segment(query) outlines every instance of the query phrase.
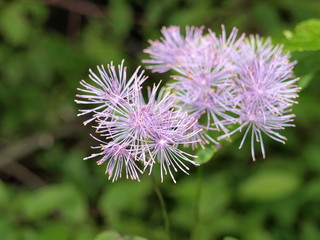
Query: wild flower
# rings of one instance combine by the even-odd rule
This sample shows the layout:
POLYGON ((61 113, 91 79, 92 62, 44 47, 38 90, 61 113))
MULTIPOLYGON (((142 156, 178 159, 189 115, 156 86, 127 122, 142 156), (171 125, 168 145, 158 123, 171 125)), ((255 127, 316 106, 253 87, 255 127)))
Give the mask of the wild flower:
POLYGON ((148 89, 146 101, 142 93, 142 85, 147 78, 139 66, 129 78, 123 60, 118 69, 111 63, 106 69, 102 66, 97 68, 99 75, 90 70, 91 83, 81 80, 82 88, 77 89, 83 93, 77 95, 79 104, 85 104, 93 107, 80 110, 79 115, 90 115, 84 124, 95 122, 94 127, 98 136, 92 136, 100 144, 92 148, 102 150, 93 154, 85 159, 99 157, 97 164, 107 163, 106 172, 113 181, 123 176, 140 181, 140 175, 147 171, 151 174, 155 165, 160 164, 161 182, 166 174, 176 183, 174 172, 181 171, 188 174, 188 163, 198 166, 195 155, 181 149, 181 146, 194 149, 199 146, 203 148, 210 143, 219 145, 218 140, 230 137, 237 132, 245 131, 240 144, 240 149, 250 135, 251 156, 255 161, 255 141, 260 144, 263 157, 265 157, 264 135, 284 144, 286 138, 278 132, 286 127, 291 127, 294 116, 291 112, 292 105, 296 103, 295 99, 300 88, 295 83, 299 80, 293 76, 293 68, 296 62, 290 62, 290 56, 282 51, 282 45, 272 45, 271 39, 264 39, 258 36, 251 35, 247 38, 243 35, 239 36, 235 27, 228 36, 223 25, 220 36, 209 29, 208 34, 203 34, 204 27, 186 27, 186 35, 181 34, 179 27, 162 28, 163 37, 159 40, 150 41, 150 47, 144 50, 150 55, 150 59, 144 61, 153 72, 165 72, 171 70, 175 72, 166 89, 160 89, 160 83, 148 89), (211 132, 219 132, 220 136, 217 140, 213 138, 211 132))
POLYGON ((101 152, 93 154, 90 156, 83 159, 86 160, 97 157, 101 157, 101 159, 97 161, 97 164, 100 165, 107 161, 107 165, 105 173, 109 175, 109 179, 112 179, 112 181, 116 181, 119 177, 121 178, 124 166, 126 178, 131 178, 132 180, 136 180, 140 181, 139 174, 142 174, 143 172, 139 167, 135 158, 136 153, 134 148, 125 142, 120 144, 112 141, 108 142, 102 141, 94 136, 93 138, 100 142, 100 146, 92 147, 95 149, 101 149, 101 152))
MULTIPOLYGON (((87 105, 94 106, 93 108, 85 109, 81 109, 78 115, 79 116, 90 114, 100 111, 108 111, 108 108, 114 104, 111 104, 121 99, 126 99, 131 97, 134 88, 134 84, 140 86, 148 77, 143 76, 143 71, 139 72, 139 66, 136 70, 131 77, 127 80, 127 74, 126 67, 124 67, 124 60, 118 67, 118 72, 112 61, 107 67, 107 72, 103 65, 97 67, 100 77, 94 73, 90 68, 89 71, 89 77, 93 83, 90 84, 83 80, 80 81, 80 84, 84 87, 77 90, 84 93, 82 94, 78 94, 75 96, 81 100, 74 100, 79 104, 83 104, 87 105)), ((96 115, 93 114, 91 118, 84 122, 85 125, 90 122, 96 119, 96 115)))
POLYGON ((170 28, 163 27, 161 31, 163 36, 160 40, 152 41, 150 40, 149 42, 151 46, 143 51, 151 55, 151 59, 142 61, 149 64, 147 68, 152 70, 153 72, 157 72, 162 73, 168 71, 174 67, 185 64, 188 56, 190 52, 188 52, 188 45, 192 43, 197 43, 201 37, 204 27, 186 27, 186 32, 185 36, 182 35, 179 27, 175 26, 168 27, 170 28))
POLYGON ((238 118, 236 121, 241 126, 219 138, 223 138, 243 129, 246 128, 240 147, 241 148, 249 132, 251 131, 251 154, 254 161, 255 159, 254 141, 259 142, 260 144, 263 157, 265 158, 265 152, 262 133, 273 139, 279 142, 285 143, 286 138, 277 131, 288 127, 295 126, 291 123, 295 114, 291 114, 291 107, 297 101, 293 100, 298 97, 297 93, 299 89, 296 84, 298 78, 295 78, 292 71, 296 62, 289 62, 290 55, 282 53, 282 46, 273 46, 270 39, 265 40, 257 36, 250 36, 241 46, 237 53, 234 55, 238 58, 235 62, 237 66, 235 70, 234 86, 235 96, 233 100, 238 118))
MULTIPOLYGON (((149 175, 155 164, 160 164, 161 178, 163 182, 163 176, 169 174, 175 183, 175 179, 172 170, 176 171, 180 170, 187 173, 188 168, 185 162, 189 162, 195 165, 199 165, 193 159, 197 157, 179 149, 180 146, 194 142, 190 138, 202 130, 190 131, 196 122, 189 119, 187 115, 174 107, 173 101, 169 93, 164 91, 158 91, 159 84, 148 90, 148 101, 145 101, 141 91, 141 84, 146 77, 142 73, 138 74, 138 68, 127 84, 124 77, 119 85, 115 85, 114 89, 108 88, 104 88, 98 92, 96 87, 87 88, 93 92, 80 98, 88 98, 88 102, 92 102, 107 105, 100 108, 93 109, 94 115, 90 120, 94 119, 95 123, 94 127, 99 137, 93 137, 101 144, 93 148, 100 148, 101 152, 92 155, 86 159, 97 157, 102 157, 97 163, 100 164, 107 162, 106 174, 114 181, 121 177, 123 169, 125 167, 126 177, 139 181, 139 175, 149 168, 149 175), (100 101, 91 100, 91 96, 98 96, 100 101), (121 87, 127 87, 127 90, 122 89, 121 87)), ((119 67, 119 75, 124 75, 123 62, 119 67)), ((112 81, 113 78, 103 75, 105 81, 112 81)), ((97 77, 93 79, 97 83, 102 83, 97 77)), ((108 69, 115 77, 117 74, 108 69)), ((102 86, 109 86, 111 83, 106 83, 102 86)), ((86 103, 87 101, 82 101, 79 103, 86 103)), ((88 109, 86 113, 90 112, 88 109)))
POLYGON ((176 104, 182 107, 183 110, 194 117, 200 118, 202 115, 206 115, 207 123, 207 127, 211 126, 218 130, 228 131, 224 124, 224 119, 230 118, 229 117, 226 112, 230 108, 229 103, 232 96, 231 90, 231 83, 230 79, 232 75, 224 66, 223 62, 213 68, 199 65, 195 65, 191 68, 185 69, 177 69, 177 71, 183 75, 173 77, 178 81, 169 84, 169 88, 175 93, 176 104))
POLYGON ((157 65, 149 65, 148 68, 157 71, 163 67, 170 68, 177 73, 171 77, 176 80, 167 85, 174 95, 175 103, 177 107, 181 107, 189 116, 198 120, 205 117, 206 121, 205 125, 198 123, 198 127, 207 130, 199 132, 196 136, 199 140, 197 144, 192 144, 193 149, 198 145, 202 147, 210 142, 217 144, 219 143, 206 131, 222 131, 227 134, 228 129, 225 125, 229 124, 233 119, 232 115, 233 109, 231 105, 233 94, 232 83, 232 78, 234 74, 234 65, 230 56, 235 52, 241 43, 243 36, 237 39, 237 29, 234 28, 228 38, 224 26, 222 26, 222 32, 219 36, 210 30, 208 35, 202 35, 204 28, 187 27, 187 34, 189 29, 194 29, 195 34, 188 34, 194 37, 187 37, 184 39, 178 27, 170 27, 168 31, 165 28, 162 32, 164 36, 161 42, 157 41, 151 42, 151 46, 145 50, 153 60, 143 60, 147 63, 157 63, 157 65), (172 42, 172 39, 179 43, 177 48, 173 47, 168 42, 172 42), (163 57, 159 62, 159 56, 170 56, 171 61, 163 57), (171 41, 168 40, 168 32, 174 32, 171 36, 171 41))
MULTIPOLYGON (((207 130, 224 132, 217 140, 229 137, 236 132, 246 129, 240 147, 240 149, 251 130, 251 150, 252 158, 255 159, 254 142, 259 141, 264 158, 265 153, 262 135, 264 134, 277 141, 284 142, 285 138, 277 131, 294 124, 290 123, 294 116, 291 112, 291 107, 295 102, 299 89, 296 85, 298 78, 294 77, 292 70, 296 62, 290 62, 290 56, 282 52, 282 45, 273 46, 270 39, 265 40, 257 36, 251 35, 247 38, 243 35, 237 37, 238 30, 234 28, 228 37, 223 25, 222 32, 219 36, 209 28, 209 34, 203 35, 203 28, 186 41, 181 34, 178 27, 170 27, 170 39, 166 30, 164 28, 162 41, 151 41, 151 46, 144 51, 150 55, 151 60, 144 60, 144 62, 153 64, 147 67, 159 73, 172 69, 177 73, 171 77, 176 81, 168 83, 168 87, 173 93, 176 105, 184 111, 191 117, 199 120, 194 128, 198 127, 207 130), (241 125, 230 132, 229 126, 236 124, 241 125), (175 45, 167 42, 176 42, 180 43, 175 45), (206 119, 205 124, 201 124, 201 120, 206 119), (170 61, 164 57, 169 56, 170 61)), ((207 131, 201 131, 195 136, 199 141, 192 145, 193 149, 197 145, 203 146, 210 142, 217 144, 207 131)), ((198 29, 193 26, 186 29, 198 29)))

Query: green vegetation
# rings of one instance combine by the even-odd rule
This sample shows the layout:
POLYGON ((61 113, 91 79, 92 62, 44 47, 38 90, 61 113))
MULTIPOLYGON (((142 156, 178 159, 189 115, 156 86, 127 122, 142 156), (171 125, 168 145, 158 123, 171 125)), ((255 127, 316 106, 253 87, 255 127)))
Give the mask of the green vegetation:
MULTIPOLYGON (((239 151, 240 138, 230 143, 224 142, 221 149, 209 148, 199 152, 202 181, 197 180, 197 168, 193 166, 189 175, 177 173, 177 185, 168 180, 159 185, 167 205, 174 240, 190 239, 191 230, 196 240, 315 240, 320 239, 320 106, 320 53, 320 2, 312 0, 299 1, 293 0, 274 1, 208 0, 144 0, 79 1, 50 1, 20 0, 8 1, 0 0, 0 216, 0 239, 15 240, 165 240, 166 236, 160 206, 150 177, 144 176, 139 183, 123 179, 112 184, 104 174, 104 166, 97 166, 94 161, 81 161, 94 151, 89 147, 94 143, 89 138, 90 127, 83 127, 81 118, 76 117, 78 107, 74 102, 77 88, 81 79, 87 79, 88 69, 112 61, 118 64, 124 58, 130 74, 146 56, 141 51, 148 46, 147 40, 159 38, 162 25, 203 25, 219 31, 221 23, 229 30, 235 25, 242 32, 271 36, 275 43, 283 43, 294 59, 298 61, 295 72, 301 79, 299 84, 302 88, 298 104, 294 108, 296 127, 284 130, 288 140, 286 145, 266 140, 267 158, 252 162, 248 143, 239 151), (201 187, 198 214, 194 211, 199 183, 201 187), (198 215, 198 225, 193 221, 198 215)), ((149 85, 162 79, 166 80, 164 75, 147 73, 149 85)))

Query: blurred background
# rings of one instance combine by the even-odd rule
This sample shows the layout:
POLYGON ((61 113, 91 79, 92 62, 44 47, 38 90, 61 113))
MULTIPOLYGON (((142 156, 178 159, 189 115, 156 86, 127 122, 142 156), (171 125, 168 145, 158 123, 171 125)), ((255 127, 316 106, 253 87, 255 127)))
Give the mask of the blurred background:
MULTIPOLYGON (((160 1, 152 0, 48 0, 44 1, 26 0, 0 0, 0 210, 0 240, 91 240, 102 231, 113 230, 123 235, 143 237, 150 240, 162 240, 166 239, 160 207, 149 176, 143 177, 140 183, 123 179, 114 183, 109 182, 104 174, 104 166, 96 166, 94 160, 85 161, 81 160, 94 152, 90 147, 95 144, 89 135, 93 130, 82 125, 82 119, 76 117, 78 107, 74 102, 80 79, 88 79, 88 69, 113 61, 117 65, 123 58, 131 74, 146 56, 141 51, 148 46, 148 39, 159 39, 161 26, 178 25, 203 25, 218 31, 223 23, 229 32, 234 25, 242 32, 259 34, 272 37, 275 43, 285 43, 284 30, 292 31, 299 22, 312 18, 320 18, 320 2, 316 0, 265 0, 164 0, 160 1)), ((319 51, 292 51, 292 58, 299 61, 295 69, 296 75, 304 79, 298 105, 294 106, 296 127, 281 132, 289 139, 285 145, 266 140, 267 159, 258 158, 256 162, 252 162, 248 143, 243 149, 238 150, 240 139, 223 146, 210 161, 201 167, 202 175, 198 225, 194 237, 199 240, 219 240, 226 236, 232 236, 244 240, 320 240, 320 93, 320 56, 319 51)), ((178 174, 176 185, 168 178, 160 186, 168 207, 174 240, 189 239, 190 231, 194 225, 194 201, 199 184, 196 167, 192 167, 190 175, 178 174)), ((149 77, 147 86, 168 76, 146 72, 149 77)))

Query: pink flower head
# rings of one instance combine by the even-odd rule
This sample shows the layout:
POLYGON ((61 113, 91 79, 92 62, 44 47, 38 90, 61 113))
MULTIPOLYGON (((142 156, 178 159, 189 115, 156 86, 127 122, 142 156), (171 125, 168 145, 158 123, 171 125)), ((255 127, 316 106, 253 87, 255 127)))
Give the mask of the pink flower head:
MULTIPOLYGON (((82 100, 74 100, 79 104, 83 104, 93 106, 95 106, 88 109, 82 109, 78 115, 80 116, 92 113, 107 111, 110 105, 111 105, 120 99, 125 99, 130 98, 134 88, 134 84, 140 86, 148 78, 143 75, 144 71, 139 72, 139 67, 128 80, 127 75, 126 67, 124 67, 124 59, 118 67, 118 72, 113 63, 107 65, 107 71, 103 65, 97 67, 100 76, 96 75, 90 68, 89 73, 90 71, 89 77, 93 83, 90 84, 83 80, 79 83, 84 87, 82 88, 78 88, 79 91, 83 92, 83 94, 78 94, 77 97, 82 100)), ((91 116, 91 118, 84 122, 85 125, 90 122, 96 119, 96 116, 91 116)))
POLYGON ((162 73, 167 71, 174 67, 185 63, 185 60, 189 53, 188 50, 188 45, 197 42, 201 38, 204 27, 199 28, 195 27, 186 27, 186 32, 185 36, 182 35, 179 27, 175 26, 168 27, 170 28, 163 27, 161 31, 163 36, 160 40, 150 41, 150 47, 144 50, 144 52, 149 54, 151 58, 150 60, 145 60, 142 62, 150 64, 147 68, 152 70, 153 72, 157 72, 162 73))
MULTIPOLYGON (((143 173, 147 168, 150 168, 149 175, 155 164, 160 164, 161 176, 161 180, 163 180, 163 176, 169 174, 175 183, 175 179, 172 170, 177 171, 178 169, 186 173, 188 169, 186 162, 198 165, 193 159, 197 157, 178 149, 180 146, 193 143, 199 140, 189 140, 202 129, 191 130, 196 122, 191 120, 187 115, 174 107, 174 103, 169 92, 159 91, 159 84, 148 90, 148 99, 146 102, 141 92, 141 86, 142 80, 147 79, 141 74, 137 75, 138 68, 135 72, 135 77, 130 77, 128 84, 123 77, 121 83, 115 86, 114 88, 108 87, 113 78, 104 78, 104 83, 99 91, 95 87, 87 88, 88 95, 81 95, 80 98, 87 98, 87 101, 82 101, 77 103, 93 103, 103 105, 101 108, 97 107, 93 110, 87 110, 86 113, 95 112, 91 120, 94 119, 96 124, 94 127, 99 137, 93 137, 101 144, 94 149, 101 149, 101 153, 96 153, 87 158, 100 157, 102 158, 96 163, 101 164, 107 161, 106 174, 114 181, 121 177, 124 170, 126 177, 139 181, 139 174, 143 173), (91 96, 98 96, 100 101, 97 101, 91 96), (143 166, 143 172, 138 166, 143 166)), ((94 77, 93 81, 101 83, 94 77)), ((122 72, 122 64, 119 71, 122 72)), ((115 77, 117 73, 113 73, 115 77)), ((84 86, 92 86, 88 84, 84 86)))
POLYGON ((286 128, 294 125, 290 123, 294 116, 291 112, 291 106, 297 101, 293 100, 298 96, 299 87, 295 84, 299 78, 295 78, 292 71, 296 62, 289 62, 289 55, 282 53, 282 46, 272 46, 270 39, 265 41, 261 38, 252 36, 244 42, 235 56, 238 57, 237 61, 236 76, 234 79, 235 96, 233 100, 235 108, 239 117, 237 121, 241 126, 229 133, 219 138, 223 138, 243 129, 246 128, 240 147, 241 148, 249 132, 251 131, 251 148, 252 158, 255 159, 254 142, 256 141, 260 143, 263 156, 265 158, 265 151, 262 137, 262 133, 275 140, 283 143, 287 139, 276 131, 286 128))

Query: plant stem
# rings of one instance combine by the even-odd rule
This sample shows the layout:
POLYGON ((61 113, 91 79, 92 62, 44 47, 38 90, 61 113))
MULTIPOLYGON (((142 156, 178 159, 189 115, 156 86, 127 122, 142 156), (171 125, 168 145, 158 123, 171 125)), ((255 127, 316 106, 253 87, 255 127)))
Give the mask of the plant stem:
POLYGON ((196 240, 197 238, 197 232, 199 224, 200 210, 200 202, 202 186, 202 169, 200 165, 197 169, 197 186, 195 198, 194 213, 194 221, 193 226, 191 231, 190 240, 196 240))
POLYGON ((168 240, 172 240, 171 235, 170 227, 170 223, 168 213, 163 196, 159 188, 153 175, 151 173, 151 176, 154 188, 155 191, 159 200, 161 207, 161 209, 163 217, 165 228, 168 238, 168 240))

